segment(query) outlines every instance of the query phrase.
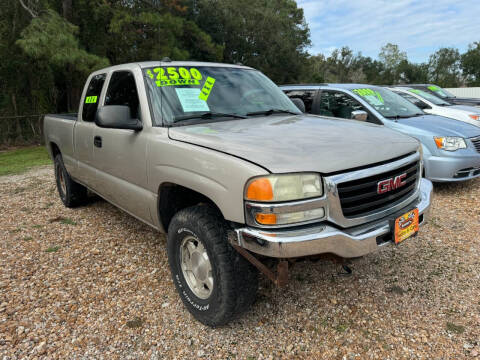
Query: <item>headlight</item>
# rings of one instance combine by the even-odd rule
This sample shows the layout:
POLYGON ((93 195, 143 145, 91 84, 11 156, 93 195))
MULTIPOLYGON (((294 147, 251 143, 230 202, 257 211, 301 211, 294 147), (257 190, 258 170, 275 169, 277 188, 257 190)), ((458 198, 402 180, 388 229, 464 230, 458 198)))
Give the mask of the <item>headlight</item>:
POLYGON ((245 199, 250 201, 273 202, 277 202, 299 200, 323 196, 323 188, 321 178, 318 174, 312 173, 306 173, 304 174, 292 174, 272 175, 255 178, 250 180, 247 184, 245 191, 245 199))
POLYGON ((469 117, 474 120, 480 120, 480 115, 478 114, 469 114, 469 117))
POLYGON ((455 151, 459 149, 462 149, 467 147, 466 143, 464 139, 460 137, 434 137, 434 140, 438 148, 443 150, 450 151, 455 151))

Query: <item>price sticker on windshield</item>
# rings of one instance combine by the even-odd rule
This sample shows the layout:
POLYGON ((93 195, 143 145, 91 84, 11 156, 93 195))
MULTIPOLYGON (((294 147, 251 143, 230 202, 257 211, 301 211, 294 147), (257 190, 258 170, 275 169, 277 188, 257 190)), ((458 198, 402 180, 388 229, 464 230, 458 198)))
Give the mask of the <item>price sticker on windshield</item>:
POLYGON ((378 91, 367 88, 362 88, 364 89, 357 89, 351 90, 355 93, 364 98, 371 104, 375 106, 379 106, 384 104, 384 101, 381 95, 378 91))
POLYGON ((147 68, 146 73, 149 78, 153 80, 158 87, 171 86, 178 86, 199 85, 203 77, 201 73, 198 69, 194 68, 176 67, 156 67, 158 68, 148 69, 147 68))

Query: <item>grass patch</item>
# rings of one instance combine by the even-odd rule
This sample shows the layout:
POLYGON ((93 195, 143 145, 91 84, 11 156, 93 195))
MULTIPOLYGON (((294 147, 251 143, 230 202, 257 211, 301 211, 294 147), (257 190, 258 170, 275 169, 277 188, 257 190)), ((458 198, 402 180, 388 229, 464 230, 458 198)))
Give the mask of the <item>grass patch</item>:
POLYGON ((53 246, 49 247, 49 248, 45 250, 48 253, 56 252, 61 248, 58 246, 53 246))
POLYGON ((64 218, 60 220, 60 223, 68 225, 77 225, 77 223, 71 219, 69 218, 64 218))
POLYGON ((0 152, 0 176, 7 175, 18 174, 24 172, 33 167, 38 166, 52 164, 45 146, 36 146, 25 148, 2 152, 0 152))
POLYGON ((449 322, 447 322, 446 325, 446 330, 450 332, 452 332, 458 334, 462 334, 465 330, 464 326, 460 325, 457 325, 453 323, 449 322))

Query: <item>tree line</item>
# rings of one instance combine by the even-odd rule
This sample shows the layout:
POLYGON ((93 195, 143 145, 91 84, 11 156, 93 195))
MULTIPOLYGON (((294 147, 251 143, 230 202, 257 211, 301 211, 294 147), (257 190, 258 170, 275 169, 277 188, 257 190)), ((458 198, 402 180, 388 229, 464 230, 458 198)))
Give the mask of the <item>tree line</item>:
MULTIPOLYGON (((432 54, 427 62, 418 64, 408 61, 406 54, 393 44, 386 44, 381 50, 377 59, 364 56, 347 47, 335 50, 328 57, 322 54, 312 55, 307 52, 311 44, 310 32, 303 13, 294 0, 25 0, 1 0, 0 9, 0 117, 53 112, 75 112, 85 79, 91 71, 114 64, 159 59, 214 61, 245 64, 259 69, 279 84, 301 82, 355 82, 379 84, 430 82, 446 87, 465 85, 480 85, 480 42, 473 43, 463 55, 456 48, 442 48, 432 54)), ((16 120, 17 131, 21 128, 20 120, 16 120)))

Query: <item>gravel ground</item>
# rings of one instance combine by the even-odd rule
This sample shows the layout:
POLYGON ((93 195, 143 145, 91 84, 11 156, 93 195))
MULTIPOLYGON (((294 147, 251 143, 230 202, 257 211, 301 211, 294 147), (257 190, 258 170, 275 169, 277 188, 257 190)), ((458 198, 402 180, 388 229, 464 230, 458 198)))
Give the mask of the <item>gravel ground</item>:
POLYGON ((326 261, 296 263, 292 271, 290 285, 285 289, 277 289, 266 280, 262 280, 258 299, 250 312, 222 328, 211 329, 196 322, 183 307, 170 278, 165 246, 165 237, 102 200, 96 200, 84 207, 72 210, 63 207, 56 192, 51 168, 40 168, 23 175, 0 177, 0 214, 0 359, 43 358, 155 359, 208 358, 274 359, 283 358, 372 359, 455 359, 480 357, 480 202, 480 179, 462 184, 436 186, 432 220, 422 228, 419 235, 397 247, 392 246, 351 263, 353 275, 349 277, 334 276, 340 271, 339 265, 326 261))

